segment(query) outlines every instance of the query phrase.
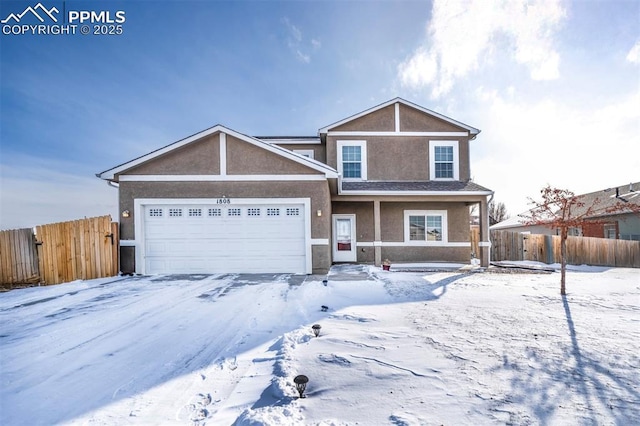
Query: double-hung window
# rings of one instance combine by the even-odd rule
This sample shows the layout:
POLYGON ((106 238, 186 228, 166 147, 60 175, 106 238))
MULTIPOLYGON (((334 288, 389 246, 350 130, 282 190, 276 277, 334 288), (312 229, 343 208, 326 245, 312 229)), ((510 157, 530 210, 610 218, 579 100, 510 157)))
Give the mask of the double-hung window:
POLYGON ((448 241, 447 230, 447 213, 445 210, 423 211, 405 211, 405 242, 417 244, 441 243, 448 241))
POLYGON ((430 170, 430 180, 459 180, 459 163, 458 156, 459 152, 458 147, 458 141, 429 141, 430 148, 429 152, 430 158, 430 162, 429 166, 430 170))
POLYGON ((338 159, 338 167, 339 171, 342 175, 343 179, 348 180, 367 180, 367 166, 366 161, 367 157, 366 152, 366 141, 337 141, 338 159))

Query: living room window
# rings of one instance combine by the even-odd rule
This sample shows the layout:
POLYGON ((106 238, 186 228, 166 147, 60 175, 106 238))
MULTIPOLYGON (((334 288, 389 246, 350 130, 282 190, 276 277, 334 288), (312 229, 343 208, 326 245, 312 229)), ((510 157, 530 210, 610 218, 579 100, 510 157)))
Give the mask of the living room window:
POLYGON ((366 151, 366 141, 337 141, 338 170, 344 180, 367 180, 367 167, 366 160, 367 156, 366 151))
POLYGON ((429 165, 430 171, 430 180, 459 180, 459 158, 458 141, 429 141, 429 148, 430 163, 429 165))
POLYGON ((447 242, 447 212, 438 210, 434 211, 412 210, 404 212, 405 234, 405 242, 420 244, 425 244, 447 242))

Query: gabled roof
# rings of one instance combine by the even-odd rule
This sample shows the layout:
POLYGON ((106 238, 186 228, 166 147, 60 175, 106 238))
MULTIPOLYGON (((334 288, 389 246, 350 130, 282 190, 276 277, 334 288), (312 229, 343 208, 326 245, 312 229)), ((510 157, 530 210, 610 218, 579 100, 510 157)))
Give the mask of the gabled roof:
POLYGON ((604 216, 629 213, 633 210, 631 205, 640 205, 640 182, 630 183, 630 184, 579 195, 575 197, 584 205, 581 212, 579 208, 574 211, 575 215, 586 211, 589 207, 593 206, 596 212, 588 217, 594 218, 604 216), (622 207, 618 211, 611 213, 606 210, 615 207, 622 207))
POLYGON ((346 123, 371 113, 387 107, 396 103, 399 103, 418 110, 424 113, 447 122, 456 126, 466 129, 472 135, 476 135, 480 133, 480 130, 443 115, 418 105, 398 97, 395 98, 354 115, 319 129, 318 134, 326 134, 333 128, 340 126, 346 123))
MULTIPOLYGON (((572 210, 574 215, 578 215, 592 207, 596 210, 595 214, 586 217, 586 219, 595 219, 599 217, 610 216, 632 213, 634 209, 631 205, 628 209, 624 209, 625 203, 632 205, 640 205, 640 182, 630 183, 631 184, 606 189, 584 194, 576 195, 576 198, 585 205, 582 207, 575 206, 572 210), (607 212, 607 209, 615 206, 623 206, 623 208, 615 212, 607 212)), ((504 229, 522 227, 537 226, 527 224, 527 217, 531 214, 531 210, 512 217, 491 226, 490 229, 504 229)))
POLYGON ((212 127, 158 149, 140 157, 107 170, 96 174, 97 177, 106 180, 113 180, 117 174, 139 165, 208 136, 217 132, 228 134, 236 138, 273 153, 323 173, 329 178, 337 178, 338 174, 336 170, 320 162, 316 161, 295 153, 289 150, 238 132, 218 124, 212 127))

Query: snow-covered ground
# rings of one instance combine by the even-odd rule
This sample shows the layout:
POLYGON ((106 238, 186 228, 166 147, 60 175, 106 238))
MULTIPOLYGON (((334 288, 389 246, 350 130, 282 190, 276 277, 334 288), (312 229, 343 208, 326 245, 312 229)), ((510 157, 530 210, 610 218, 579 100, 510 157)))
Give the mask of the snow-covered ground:
POLYGON ((332 268, 327 287, 320 277, 230 275, 114 278, 11 291, 0 295, 0 425, 86 424, 91 425, 157 424, 228 425, 343 425, 618 424, 640 424, 640 270, 627 269, 580 268, 568 273, 567 298, 559 296, 559 274, 466 273, 454 272, 386 272, 365 265, 332 268), (307 398, 298 399, 292 378, 300 374, 308 375, 307 398), (322 325, 320 337, 313 337, 312 324, 322 325))

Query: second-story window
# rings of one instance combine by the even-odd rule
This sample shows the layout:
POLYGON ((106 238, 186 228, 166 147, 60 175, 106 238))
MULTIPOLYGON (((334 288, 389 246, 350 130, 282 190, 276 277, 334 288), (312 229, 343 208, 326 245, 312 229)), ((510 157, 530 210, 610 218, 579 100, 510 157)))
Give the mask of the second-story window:
POLYGON ((362 165, 361 146, 342 146, 342 157, 343 173, 345 178, 362 178, 362 165))
POLYGON ((338 141, 338 168, 344 179, 351 180, 366 180, 366 141, 338 141))
POLYGON ((453 146, 435 146, 434 155, 435 153, 435 176, 437 179, 441 178, 450 179, 454 178, 454 173, 453 167, 454 163, 453 158, 453 146))
POLYGON ((433 141, 433 140, 429 142, 429 154, 430 162, 429 167, 431 180, 459 180, 459 156, 458 141, 433 141))

